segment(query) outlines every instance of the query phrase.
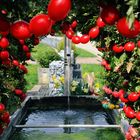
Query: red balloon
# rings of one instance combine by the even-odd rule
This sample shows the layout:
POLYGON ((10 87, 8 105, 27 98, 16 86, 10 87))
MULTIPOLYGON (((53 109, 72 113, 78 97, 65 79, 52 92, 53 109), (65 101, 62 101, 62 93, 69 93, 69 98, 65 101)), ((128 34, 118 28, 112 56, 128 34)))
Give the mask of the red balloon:
POLYGON ((9 34, 10 24, 5 18, 4 18, 0 16, 0 32, 8 32, 9 34))
POLYGON ((44 14, 39 14, 35 16, 30 20, 29 27, 31 32, 37 37, 47 35, 51 29, 52 25, 52 22, 48 15, 44 14))
POLYGON ((130 38, 133 38, 137 36, 140 32, 140 22, 139 21, 135 19, 134 22, 132 29, 129 29, 129 24, 126 18, 127 17, 122 17, 124 18, 119 19, 117 23, 117 29, 119 33, 123 36, 130 38))
POLYGON ((31 33, 29 29, 29 24, 25 21, 18 21, 14 22, 11 26, 10 31, 12 35, 16 38, 20 40, 24 40, 31 37, 31 33))
POLYGON ((67 32, 66 30, 66 35, 69 39, 73 39, 72 38, 74 34, 74 32, 70 30, 69 30, 67 32))
POLYGON ((138 100, 139 98, 139 94, 135 93, 133 93, 133 92, 128 95, 128 100, 132 102, 134 102, 138 100))
POLYGON ((90 40, 90 39, 89 35, 82 35, 80 39, 80 42, 84 44, 88 43, 90 40))
POLYGON ((71 0, 51 0, 48 5, 48 14, 51 19, 55 21, 59 21, 64 19, 68 14, 71 8, 71 0))
POLYGON ((119 46, 115 44, 113 47, 113 51, 116 53, 120 53, 123 52, 124 48, 123 46, 119 46))
POLYGON ((90 29, 89 34, 90 38, 94 39, 95 38, 99 35, 99 27, 94 27, 90 29))
POLYGON ((105 24, 102 19, 101 17, 98 17, 96 21, 96 25, 101 28, 105 26, 105 24))
POLYGON ((124 46, 124 50, 128 52, 132 52, 134 50, 135 46, 134 42, 127 42, 124 46))
POLYGON ((72 42, 76 44, 79 44, 80 42, 80 37, 78 36, 73 36, 72 38, 72 42))
POLYGON ((115 7, 111 5, 106 5, 108 6, 104 6, 101 12, 101 17, 105 23, 110 24, 108 25, 113 25, 119 18, 119 12, 115 7))

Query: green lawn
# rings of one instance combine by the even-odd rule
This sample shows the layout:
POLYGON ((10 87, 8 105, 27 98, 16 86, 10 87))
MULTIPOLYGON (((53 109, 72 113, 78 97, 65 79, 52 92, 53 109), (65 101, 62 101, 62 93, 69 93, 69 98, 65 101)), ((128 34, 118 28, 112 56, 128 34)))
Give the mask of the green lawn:
POLYGON ((83 49, 79 48, 76 47, 75 50, 78 57, 95 57, 95 55, 94 54, 83 49))
POLYGON ((26 89, 29 90, 32 88, 34 88, 32 87, 38 83, 38 76, 37 72, 39 65, 35 64, 30 64, 27 66, 28 70, 28 74, 25 75, 25 78, 27 82, 26 89))
POLYGON ((104 69, 101 65, 95 64, 81 64, 82 74, 83 75, 85 73, 89 73, 94 72, 95 76, 95 82, 99 83, 101 87, 104 85, 104 81, 105 82, 103 77, 104 77, 105 70, 104 69))

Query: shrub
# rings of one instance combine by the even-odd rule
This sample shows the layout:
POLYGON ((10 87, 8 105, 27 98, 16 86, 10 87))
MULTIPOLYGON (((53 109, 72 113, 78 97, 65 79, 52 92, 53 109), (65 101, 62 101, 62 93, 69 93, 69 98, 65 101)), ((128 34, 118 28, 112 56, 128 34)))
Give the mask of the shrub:
POLYGON ((50 63, 55 60, 60 60, 61 58, 58 54, 54 49, 51 48, 43 52, 42 53, 38 58, 38 60, 41 66, 47 68, 49 67, 49 63, 50 63))

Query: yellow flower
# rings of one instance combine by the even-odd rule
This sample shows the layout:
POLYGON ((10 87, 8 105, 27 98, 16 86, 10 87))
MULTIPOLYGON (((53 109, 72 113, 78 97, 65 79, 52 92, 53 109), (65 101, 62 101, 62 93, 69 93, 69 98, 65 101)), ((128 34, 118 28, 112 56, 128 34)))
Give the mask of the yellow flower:
POLYGON ((100 84, 98 83, 96 83, 95 86, 95 88, 100 88, 100 84))
POLYGON ((56 75, 53 75, 52 78, 53 82, 56 78, 56 75))
POLYGON ((59 80, 60 80, 61 83, 64 83, 64 76, 61 76, 59 80))
POLYGON ((84 93, 88 93, 88 89, 86 88, 84 88, 83 91, 84 93))
POLYGON ((73 93, 76 89, 76 87, 71 87, 71 91, 73 91, 73 93))
POLYGON ((88 74, 89 73, 85 72, 82 77, 83 77, 84 80, 87 76, 88 74))

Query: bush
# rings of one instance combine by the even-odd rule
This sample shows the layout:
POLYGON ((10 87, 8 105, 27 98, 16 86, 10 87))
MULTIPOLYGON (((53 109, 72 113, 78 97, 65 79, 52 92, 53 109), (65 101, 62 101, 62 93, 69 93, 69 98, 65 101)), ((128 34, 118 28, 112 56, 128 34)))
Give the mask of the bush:
POLYGON ((46 51, 42 52, 42 53, 38 58, 38 60, 41 66, 47 68, 49 67, 49 63, 50 63, 55 60, 60 60, 61 58, 58 54, 54 49, 51 48, 46 51))

